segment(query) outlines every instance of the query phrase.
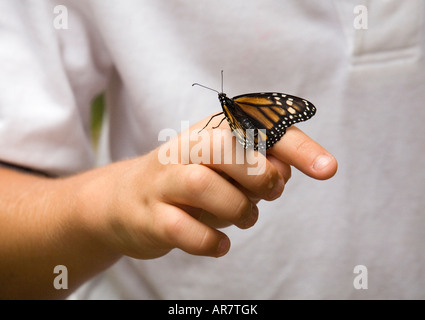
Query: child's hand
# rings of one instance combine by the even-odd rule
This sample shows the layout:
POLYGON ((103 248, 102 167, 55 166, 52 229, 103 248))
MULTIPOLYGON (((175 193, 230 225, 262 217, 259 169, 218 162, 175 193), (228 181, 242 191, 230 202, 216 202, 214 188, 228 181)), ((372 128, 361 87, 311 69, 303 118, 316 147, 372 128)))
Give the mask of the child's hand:
MULTIPOLYGON (((225 164, 212 155, 219 150, 224 155, 222 140, 212 142, 214 134, 211 128, 203 138, 202 142, 185 139, 180 135, 148 154, 131 160, 116 163, 81 175, 70 179, 80 179, 82 185, 78 196, 82 218, 100 240, 118 253, 145 259, 162 256, 174 248, 179 248, 191 254, 219 257, 225 254, 230 248, 230 242, 226 235, 215 227, 233 224, 243 229, 253 226, 258 219, 258 209, 256 204, 260 199, 273 200, 280 196, 291 174, 290 166, 293 165, 309 176, 319 179, 329 179, 336 171, 336 160, 320 146, 296 128, 289 128, 285 136, 272 148, 267 152, 267 158, 252 150, 247 151, 257 157, 258 162, 250 165, 245 157, 242 164, 236 164, 236 150, 242 147, 233 143, 231 164, 225 164), (210 150, 210 160, 203 164, 195 164, 190 152, 196 146, 197 150, 210 150), (179 150, 179 155, 175 164, 161 164, 165 146, 169 150, 179 150)), ((206 122, 208 118, 188 130, 198 132, 206 122)), ((222 139, 232 136, 228 128, 222 139)))

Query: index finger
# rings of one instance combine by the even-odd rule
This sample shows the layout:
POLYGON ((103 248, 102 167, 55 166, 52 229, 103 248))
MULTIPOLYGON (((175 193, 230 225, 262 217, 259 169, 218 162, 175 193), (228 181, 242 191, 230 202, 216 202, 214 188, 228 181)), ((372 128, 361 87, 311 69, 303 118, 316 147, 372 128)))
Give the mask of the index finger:
POLYGON ((295 167, 310 177, 321 180, 325 180, 330 178, 335 175, 338 165, 336 159, 329 152, 299 129, 293 126, 286 130, 287 131, 280 141, 277 142, 268 152, 276 158, 283 162, 295 167))

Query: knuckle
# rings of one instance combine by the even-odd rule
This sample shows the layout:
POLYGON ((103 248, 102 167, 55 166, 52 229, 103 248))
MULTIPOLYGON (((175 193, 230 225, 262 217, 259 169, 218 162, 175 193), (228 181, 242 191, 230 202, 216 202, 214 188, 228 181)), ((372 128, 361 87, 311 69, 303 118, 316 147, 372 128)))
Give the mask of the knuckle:
POLYGON ((187 216, 183 214, 172 214, 174 215, 169 215, 165 221, 163 221, 163 235, 164 241, 169 248, 179 248, 189 253, 199 255, 203 255, 207 254, 214 249, 214 235, 208 228, 200 227, 190 223, 187 216))
POLYGON ((184 186, 186 190, 195 196, 200 195, 204 193, 209 189, 211 182, 209 169, 201 165, 187 165, 187 171, 184 176, 183 181, 184 186))
POLYGON ((200 235, 200 241, 198 242, 197 243, 196 247, 194 248, 195 252, 200 253, 205 251, 208 250, 211 245, 211 237, 210 233, 208 229, 205 229, 202 235, 200 235))
POLYGON ((277 169, 273 166, 267 166, 267 167, 264 173, 260 175, 257 175, 253 177, 253 183, 256 188, 257 193, 259 193, 259 195, 265 195, 269 193, 274 187, 278 181, 279 177, 279 175, 277 169))
POLYGON ((177 215, 175 214, 173 215, 169 215, 166 220, 165 218, 163 221, 163 227, 162 225, 163 234, 166 240, 170 245, 175 246, 175 243, 179 236, 183 231, 184 233, 185 226, 184 228, 185 222, 185 217, 181 215, 177 215))
POLYGON ((245 217, 249 216, 249 215, 251 211, 251 203, 248 198, 242 198, 238 203, 235 212, 234 220, 237 221, 243 220, 245 217))
POLYGON ((296 146, 296 152, 299 153, 303 153, 311 149, 314 144, 314 143, 310 138, 306 137, 302 139, 301 139, 297 145, 296 146))

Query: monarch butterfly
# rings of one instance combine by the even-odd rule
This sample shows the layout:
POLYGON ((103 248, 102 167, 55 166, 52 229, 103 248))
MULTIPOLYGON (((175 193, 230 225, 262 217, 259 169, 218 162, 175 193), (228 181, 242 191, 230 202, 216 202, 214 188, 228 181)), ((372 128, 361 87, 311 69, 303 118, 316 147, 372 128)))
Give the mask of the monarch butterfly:
POLYGON ((296 96, 275 92, 250 93, 236 96, 229 99, 223 91, 223 70, 222 73, 222 93, 198 83, 192 84, 217 92, 223 111, 211 117, 207 123, 201 131, 206 128, 213 118, 224 114, 224 117, 217 126, 212 128, 217 128, 226 118, 233 133, 238 141, 245 148, 251 147, 255 150, 264 150, 272 147, 286 133, 286 129, 295 123, 308 120, 316 114, 316 107, 310 102, 302 98, 296 96))

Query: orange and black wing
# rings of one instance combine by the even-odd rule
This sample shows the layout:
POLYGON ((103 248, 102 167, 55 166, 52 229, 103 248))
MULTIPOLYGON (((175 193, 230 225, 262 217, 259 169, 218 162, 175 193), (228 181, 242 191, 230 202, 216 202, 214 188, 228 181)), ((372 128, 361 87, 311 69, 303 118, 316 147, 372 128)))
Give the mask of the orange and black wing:
POLYGON ((271 92, 269 93, 254 93, 241 95, 237 96, 232 99, 226 99, 229 106, 223 106, 226 117, 234 132, 237 139, 245 148, 252 147, 256 150, 267 149, 273 146, 285 133, 287 128, 295 123, 308 120, 315 114, 316 110, 315 106, 310 102, 304 99, 298 97, 280 93, 271 92))

